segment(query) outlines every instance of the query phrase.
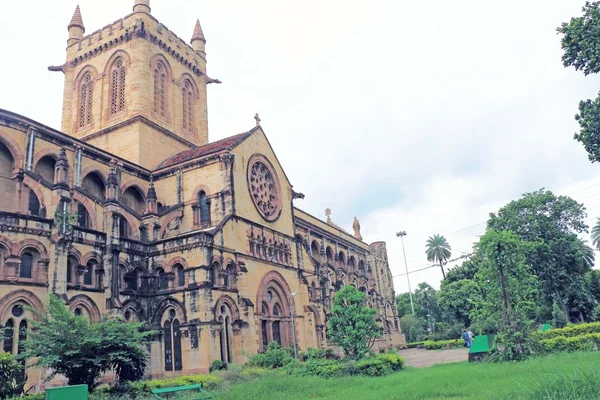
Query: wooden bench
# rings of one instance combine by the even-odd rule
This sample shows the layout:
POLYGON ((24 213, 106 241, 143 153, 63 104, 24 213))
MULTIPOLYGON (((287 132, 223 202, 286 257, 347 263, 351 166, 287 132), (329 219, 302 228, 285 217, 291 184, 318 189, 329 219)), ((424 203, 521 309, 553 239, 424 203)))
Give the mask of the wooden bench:
POLYGON ((183 399, 182 395, 188 395, 184 392, 191 392, 191 396, 186 398, 186 400, 192 400, 211 399, 213 398, 212 394, 203 390, 201 384, 196 384, 192 385, 182 386, 176 387, 166 388, 151 390, 156 399, 164 400, 173 398, 174 396, 178 396, 175 398, 183 399), (160 395, 166 396, 162 398, 160 395))

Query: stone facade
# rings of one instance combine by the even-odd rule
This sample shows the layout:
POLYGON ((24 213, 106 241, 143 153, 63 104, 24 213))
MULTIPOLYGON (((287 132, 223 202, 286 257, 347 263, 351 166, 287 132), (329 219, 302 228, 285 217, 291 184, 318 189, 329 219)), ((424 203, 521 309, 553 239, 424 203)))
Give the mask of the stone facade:
MULTIPOLYGON (((295 192, 258 122, 250 131, 209 144, 207 134, 206 85, 219 82, 206 76, 205 38, 198 22, 190 46, 150 15, 149 0, 135 0, 133 13, 87 36, 79 8, 70 22, 66 64, 49 68, 65 74, 62 133, 11 112, 0 110, 0 321, 9 337, 0 344, 5 351, 18 352, 29 313, 25 305, 41 311, 49 292, 60 296, 73 311, 97 322, 104 315, 120 315, 127 320, 145 321, 159 331, 150 348, 151 361, 148 376, 156 377, 207 372, 214 360, 239 364, 274 340, 290 347, 295 341, 299 349, 327 347, 326 324, 335 291, 352 284, 367 294, 368 305, 377 309, 377 319, 383 334, 375 345, 376 351, 404 345, 404 337, 400 331, 385 243, 364 244, 356 218, 352 235, 330 221, 321 221, 293 205, 302 195, 295 192)), ((42 389, 45 370, 31 369, 28 376, 35 389, 42 389)))

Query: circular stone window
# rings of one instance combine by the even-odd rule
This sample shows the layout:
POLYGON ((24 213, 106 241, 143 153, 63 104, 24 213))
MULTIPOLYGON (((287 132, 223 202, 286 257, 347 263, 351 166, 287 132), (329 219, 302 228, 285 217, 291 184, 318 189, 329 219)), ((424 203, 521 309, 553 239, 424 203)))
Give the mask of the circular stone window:
POLYGON ((281 211, 281 190, 278 178, 270 162, 263 155, 253 155, 248 164, 247 177, 249 192, 255 206, 263 218, 269 222, 273 222, 279 218, 281 211))
POLYGON ((22 316, 24 312, 23 306, 21 305, 15 305, 14 307, 13 305, 12 312, 13 316, 18 318, 22 316))

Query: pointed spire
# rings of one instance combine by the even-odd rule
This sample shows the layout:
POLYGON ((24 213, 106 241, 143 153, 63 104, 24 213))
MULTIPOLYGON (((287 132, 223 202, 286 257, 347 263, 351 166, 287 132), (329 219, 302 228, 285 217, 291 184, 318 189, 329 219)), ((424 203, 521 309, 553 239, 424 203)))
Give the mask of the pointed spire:
POLYGON ((85 33, 85 29, 80 9, 79 5, 77 5, 74 13, 70 22, 68 26, 68 30, 69 29, 73 27, 77 27, 81 28, 85 33))
POLYGON ((191 41, 191 43, 192 43, 197 40, 200 40, 206 43, 206 40, 203 33, 200 23, 199 19, 197 19, 193 34, 191 41))

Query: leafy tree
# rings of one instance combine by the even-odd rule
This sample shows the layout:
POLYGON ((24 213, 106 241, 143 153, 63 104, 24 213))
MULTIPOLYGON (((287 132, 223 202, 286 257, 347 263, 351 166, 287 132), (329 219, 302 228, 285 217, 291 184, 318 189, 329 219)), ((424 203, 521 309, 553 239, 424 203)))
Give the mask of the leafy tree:
POLYGON ((427 322, 421 318, 408 314, 400 318, 400 324, 402 332, 405 334, 407 342, 411 343, 412 342, 418 341, 426 335, 427 322))
POLYGON ((486 284, 485 291, 486 301, 482 304, 481 319, 495 319, 498 323, 498 333, 492 353, 495 359, 506 361, 523 359, 532 352, 529 346, 527 333, 533 325, 532 314, 537 296, 537 280, 526 263, 525 255, 528 250, 528 244, 520 240, 515 233, 508 231, 497 231, 493 229, 489 229, 477 245, 477 250, 484 261, 478 276, 480 281, 486 284))
POLYGON ((551 191, 541 190, 524 194, 522 198, 511 202, 505 206, 496 214, 491 213, 487 228, 499 231, 512 231, 523 241, 527 243, 526 250, 526 263, 532 267, 534 272, 540 280, 540 290, 547 304, 551 304, 555 299, 568 319, 570 313, 567 308, 566 301, 574 279, 584 274, 590 267, 590 252, 576 234, 587 231, 587 226, 584 222, 586 215, 584 207, 571 198, 564 196, 555 196, 551 191))
POLYGON ((425 282, 422 282, 418 284, 413 297, 414 301, 419 305, 415 310, 415 314, 423 319, 431 318, 435 321, 441 320, 437 297, 437 291, 432 286, 425 282))
POLYGON ((445 285, 439 292, 439 301, 444 313, 459 321, 466 327, 470 326, 470 322, 469 314, 475 309, 477 305, 482 303, 482 296, 478 285, 472 280, 465 279, 445 285))
MULTIPOLYGON (((582 9, 583 13, 582 17, 571 18, 570 22, 561 24, 557 29, 558 33, 562 34, 561 43, 563 51, 562 60, 564 67, 574 66, 576 70, 582 70, 585 75, 598 73, 600 69, 600 29, 600 2, 596 1, 592 2, 587 1, 582 9)), ((600 96, 594 100, 581 101, 579 105, 579 112, 575 118, 578 122, 581 129, 579 133, 574 135, 575 140, 581 142, 588 153, 588 157, 591 162, 600 162, 600 96)))
MULTIPOLYGON (((410 301, 410 294, 407 292, 399 294, 396 297, 396 301, 398 312, 399 317, 406 315, 412 314, 411 306, 410 301)), ((414 305, 415 307, 415 311, 417 311, 418 305, 414 305)), ((414 303, 414 298, 413 301, 414 303)))
POLYGON ((600 250, 600 217, 599 217, 596 222, 596 223, 592 229, 591 233, 592 243, 594 247, 598 250, 600 250))
POLYGON ((328 327, 327 334, 329 339, 332 343, 341 347, 344 351, 347 357, 354 359, 359 359, 368 353, 376 338, 380 337, 380 329, 376 323, 374 317, 376 310, 365 306, 365 294, 360 291, 353 286, 349 285, 336 293, 334 299, 334 304, 332 308, 332 314, 328 321, 328 327))
POLYGON ((441 288, 448 284, 465 279, 469 279, 473 280, 480 267, 481 261, 475 255, 465 261, 459 266, 447 271, 446 274, 446 279, 442 280, 441 284, 441 288))
POLYGON ((597 302, 600 302, 600 270, 591 270, 586 273, 586 283, 591 294, 597 302))
POLYGON ((566 326, 567 324, 567 319, 566 319, 564 314, 558 304, 556 302, 553 304, 552 317, 553 315, 552 326, 555 328, 562 328, 566 326))
POLYGON ((26 381, 26 377, 24 368, 22 364, 18 362, 12 354, 0 350, 0 398, 2 399, 15 397, 23 394, 26 381))
POLYGON ((38 313, 39 321, 30 321, 34 334, 29 335, 25 343, 24 359, 35 359, 35 365, 48 368, 52 371, 52 375, 61 374, 67 378, 70 385, 87 384, 90 391, 94 388, 101 373, 114 369, 120 380, 136 380, 142 377, 147 364, 148 356, 143 346, 153 332, 142 332, 143 323, 128 323, 116 318, 104 318, 101 323, 91 324, 85 317, 72 314, 58 297, 50 295, 48 299, 47 314, 38 313))
POLYGON ((443 265, 450 258, 451 254, 451 247, 444 236, 436 234, 429 238, 426 242, 426 252, 427 260, 430 262, 439 263, 444 279, 446 278, 446 276, 443 265))

